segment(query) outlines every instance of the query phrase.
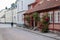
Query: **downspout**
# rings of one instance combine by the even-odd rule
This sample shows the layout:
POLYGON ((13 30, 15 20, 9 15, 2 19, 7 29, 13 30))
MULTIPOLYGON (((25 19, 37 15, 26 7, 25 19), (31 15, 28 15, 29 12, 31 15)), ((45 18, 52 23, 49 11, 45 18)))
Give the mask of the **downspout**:
POLYGON ((54 30, 54 9, 53 11, 53 32, 54 30))

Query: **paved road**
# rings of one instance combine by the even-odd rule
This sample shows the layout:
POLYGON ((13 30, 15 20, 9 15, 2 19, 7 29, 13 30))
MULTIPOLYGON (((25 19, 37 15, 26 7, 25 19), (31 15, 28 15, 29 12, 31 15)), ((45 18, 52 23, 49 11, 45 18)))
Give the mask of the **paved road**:
POLYGON ((10 28, 1 28, 0 31, 1 35, 2 33, 3 39, 4 40, 56 40, 54 39, 43 36, 39 35, 26 31, 22 30, 22 29, 10 28))
MULTIPOLYGON (((11 24, 0 24, 0 28, 7 28, 11 27, 11 24)), ((16 26, 14 23, 14 28, 16 26)))

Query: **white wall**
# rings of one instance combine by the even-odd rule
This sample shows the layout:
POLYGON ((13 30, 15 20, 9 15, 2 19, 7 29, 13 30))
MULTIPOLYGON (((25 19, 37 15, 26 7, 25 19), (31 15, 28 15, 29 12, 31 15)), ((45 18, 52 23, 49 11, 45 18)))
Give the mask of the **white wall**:
POLYGON ((6 14, 5 18, 6 16, 6 22, 12 22, 12 14, 11 10, 7 10, 5 16, 6 14))
POLYGON ((2 17, 5 13, 6 9, 4 9, 0 11, 0 17, 2 17))
POLYGON ((4 22, 5 24, 5 18, 1 18, 5 15, 6 9, 4 9, 0 11, 0 22, 4 22))
POLYGON ((28 10, 28 4, 32 4, 31 3, 35 2, 35 0, 17 0, 17 11, 20 12, 18 11, 28 10), (23 2, 22 3, 22 1, 23 1, 23 2), (23 8, 23 9, 22 10, 22 8, 23 8))
POLYGON ((16 8, 14 9, 7 10, 5 16, 6 14, 6 22, 10 22, 11 23, 13 19, 14 24, 15 23, 17 22, 17 9, 16 8), (13 16, 12 14, 13 12, 13 16))
POLYGON ((24 15, 23 15, 26 11, 27 9, 28 11, 28 5, 36 1, 34 0, 17 0, 17 16, 18 22, 16 23, 20 24, 24 24, 24 15))
POLYGON ((18 22, 18 24, 24 24, 24 15, 23 14, 27 11, 21 11, 23 12, 19 12, 17 16, 18 22))
POLYGON ((5 23, 5 18, 2 18, 0 21, 0 22, 5 23))
POLYGON ((17 8, 16 8, 12 10, 13 12, 13 22, 16 23, 17 23, 17 8))

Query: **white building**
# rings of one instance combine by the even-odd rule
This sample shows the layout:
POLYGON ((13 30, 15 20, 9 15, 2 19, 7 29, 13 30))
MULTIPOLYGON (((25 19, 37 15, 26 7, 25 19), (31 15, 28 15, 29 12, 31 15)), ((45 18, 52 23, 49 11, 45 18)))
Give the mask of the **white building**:
POLYGON ((15 4, 13 3, 11 6, 11 8, 7 8, 7 12, 6 10, 5 15, 6 18, 5 19, 6 21, 4 22, 8 23, 12 23, 10 22, 17 23, 17 8, 15 4))
POLYGON ((5 23, 5 15, 6 9, 4 9, 0 11, 0 21, 1 23, 5 23))
POLYGON ((9 23, 14 22, 12 23, 17 23, 17 4, 16 3, 12 3, 10 8, 7 8, 7 7, 4 9, 0 11, 0 22, 3 23, 9 23))
POLYGON ((24 15, 23 15, 26 11, 27 9, 28 11, 28 4, 30 4, 36 1, 34 0, 18 0, 16 1, 17 5, 17 21, 18 19, 17 25, 18 23, 21 27, 24 23, 24 15))
POLYGON ((6 13, 5 11, 5 15, 6 19, 5 17, 6 22, 5 20, 6 23, 11 23, 12 21, 12 14, 11 9, 7 9, 6 13))
POLYGON ((11 10, 13 14, 12 15, 12 19, 13 23, 17 23, 17 8, 15 8, 11 10))

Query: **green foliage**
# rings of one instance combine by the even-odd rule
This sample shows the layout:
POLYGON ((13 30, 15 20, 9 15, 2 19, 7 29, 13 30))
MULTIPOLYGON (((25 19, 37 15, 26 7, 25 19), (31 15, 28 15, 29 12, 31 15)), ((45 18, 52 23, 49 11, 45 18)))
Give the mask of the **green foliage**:
POLYGON ((49 30, 48 25, 44 25, 42 29, 42 32, 45 33, 49 32, 49 30))
POLYGON ((34 14, 33 12, 33 17, 35 21, 40 21, 40 18, 37 12, 35 12, 34 14))
POLYGON ((30 17, 28 16, 27 15, 26 19, 28 22, 29 24, 30 22, 30 17))
POLYGON ((44 32, 44 33, 49 31, 49 25, 48 27, 49 23, 49 15, 47 14, 41 18, 43 19, 42 23, 43 25, 42 32, 44 32))

